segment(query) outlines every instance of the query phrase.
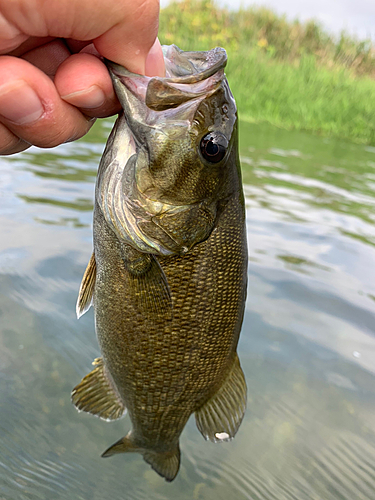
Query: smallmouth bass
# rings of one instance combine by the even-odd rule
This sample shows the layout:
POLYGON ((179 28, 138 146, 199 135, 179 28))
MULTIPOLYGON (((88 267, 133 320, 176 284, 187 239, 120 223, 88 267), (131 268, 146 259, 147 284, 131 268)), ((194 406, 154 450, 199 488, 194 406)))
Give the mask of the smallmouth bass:
POLYGON ((178 473, 180 462, 179 438, 191 414, 195 414, 197 426, 204 438, 215 442, 233 439, 240 425, 246 408, 246 384, 236 351, 243 318, 247 283, 247 254, 244 201, 239 163, 236 106, 224 73, 227 58, 224 49, 217 48, 207 52, 184 52, 173 45, 163 47, 166 69, 166 78, 151 78, 134 74, 111 62, 107 63, 116 92, 123 109, 112 130, 100 163, 96 184, 93 234, 94 251, 83 278, 77 303, 78 317, 94 304, 96 331, 102 356, 94 361, 95 368, 72 391, 72 401, 77 408, 108 420, 118 419, 128 411, 132 424, 131 431, 103 453, 105 457, 124 452, 139 452, 155 471, 168 481, 172 481, 178 473))

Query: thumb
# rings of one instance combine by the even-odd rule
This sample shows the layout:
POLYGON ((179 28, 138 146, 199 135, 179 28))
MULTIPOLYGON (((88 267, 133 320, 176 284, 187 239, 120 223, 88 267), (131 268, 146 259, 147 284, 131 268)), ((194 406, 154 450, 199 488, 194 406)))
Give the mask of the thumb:
POLYGON ((165 77, 165 66, 163 54, 161 46, 158 38, 157 37, 150 51, 147 56, 145 66, 145 75, 150 76, 156 76, 165 77))
MULTIPOLYGON (((68 38, 83 41, 93 41, 96 48, 100 54, 109 59, 128 68, 132 72, 144 74, 146 67, 146 59, 157 37, 159 14, 159 0, 11 0, 0 0, 0 53, 6 53, 20 45, 25 40, 30 37, 47 37, 68 38)), ((160 61, 161 51, 156 48, 156 59, 160 61)))

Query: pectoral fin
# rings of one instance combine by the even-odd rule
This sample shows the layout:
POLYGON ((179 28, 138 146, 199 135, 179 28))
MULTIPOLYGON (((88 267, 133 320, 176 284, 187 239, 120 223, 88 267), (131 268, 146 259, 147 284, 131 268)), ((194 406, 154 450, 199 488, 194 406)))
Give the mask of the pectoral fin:
POLYGON ((198 410, 195 412, 196 424, 199 430, 206 439, 215 442, 229 441, 234 437, 242 421, 245 412, 247 391, 245 379, 239 361, 237 354, 232 368, 220 389, 198 410))
POLYGON ((122 438, 105 451, 101 456, 105 458, 119 453, 138 452, 142 454, 144 459, 160 476, 164 477, 166 481, 171 482, 176 476, 179 470, 180 464, 180 451, 178 443, 175 448, 169 451, 159 452, 138 447, 133 443, 131 431, 128 435, 122 438))
POLYGON ((154 255, 138 252, 127 245, 122 247, 125 266, 129 273, 130 278, 129 282, 132 292, 147 315, 149 313, 168 317, 172 317, 172 303, 170 291, 167 279, 162 268, 154 255))
POLYGON ((96 265, 95 256, 93 252, 86 269, 81 283, 76 306, 76 312, 78 320, 91 306, 96 278, 96 265))
POLYGON ((110 380, 106 373, 102 358, 97 358, 92 364, 96 367, 88 374, 82 380, 73 390, 71 396, 72 401, 78 410, 87 412, 97 416, 105 420, 115 420, 123 416, 126 410, 110 380))

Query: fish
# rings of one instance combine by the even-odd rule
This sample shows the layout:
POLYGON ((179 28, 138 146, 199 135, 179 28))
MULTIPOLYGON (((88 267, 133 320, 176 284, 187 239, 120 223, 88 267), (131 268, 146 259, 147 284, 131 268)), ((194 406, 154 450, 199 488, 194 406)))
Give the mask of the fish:
POLYGON ((184 51, 173 45, 163 47, 166 70, 166 77, 148 77, 132 73, 113 62, 106 61, 122 110, 109 137, 98 168, 93 219, 93 253, 83 277, 77 303, 78 318, 94 305, 96 333, 102 356, 93 361, 94 369, 72 390, 72 401, 76 408, 109 421, 120 419, 127 411, 132 425, 131 430, 103 453, 103 457, 137 451, 151 467, 169 483, 175 478, 180 468, 180 436, 190 416, 194 414, 197 427, 205 439, 214 442, 230 441, 238 430, 245 414, 247 389, 237 353, 237 348, 244 312, 247 284, 247 252, 244 199, 238 150, 237 107, 224 72, 227 61, 225 49, 217 48, 207 51, 184 51))

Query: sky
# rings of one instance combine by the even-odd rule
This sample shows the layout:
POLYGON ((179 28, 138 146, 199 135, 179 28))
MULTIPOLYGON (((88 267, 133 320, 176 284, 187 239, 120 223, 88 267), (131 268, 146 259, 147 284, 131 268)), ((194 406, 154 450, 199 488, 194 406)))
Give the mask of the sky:
MULTIPOLYGON (((290 19, 296 19, 304 20, 313 18, 317 20, 331 32, 337 34, 344 28, 350 34, 362 39, 369 38, 375 39, 375 0, 282 0, 252 0, 218 0, 218 4, 233 8, 237 8, 241 6, 255 5, 269 7, 281 14, 285 14, 290 19)), ((161 6, 165 6, 169 0, 161 0, 161 6)))

